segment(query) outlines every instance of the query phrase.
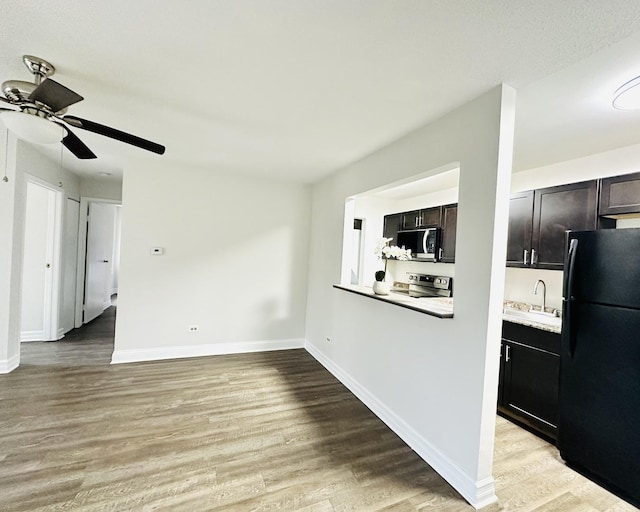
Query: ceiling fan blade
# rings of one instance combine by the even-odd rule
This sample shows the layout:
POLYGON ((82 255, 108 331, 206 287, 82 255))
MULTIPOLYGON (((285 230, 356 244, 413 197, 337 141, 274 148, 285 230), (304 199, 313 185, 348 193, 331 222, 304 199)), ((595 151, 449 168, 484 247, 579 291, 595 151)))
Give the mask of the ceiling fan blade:
POLYGON ((96 159, 97 157, 69 128, 59 123, 54 123, 62 126, 65 130, 67 134, 62 140, 62 144, 72 153, 79 159, 96 159))
POLYGON ((71 105, 83 100, 84 98, 66 87, 51 79, 45 79, 40 84, 29 96, 29 101, 36 101, 47 105, 53 112, 57 112, 71 105))
POLYGON ((135 146, 161 155, 164 154, 166 148, 161 145, 116 129, 90 121, 73 116, 65 116, 61 118, 66 122, 75 127, 83 129, 135 146))

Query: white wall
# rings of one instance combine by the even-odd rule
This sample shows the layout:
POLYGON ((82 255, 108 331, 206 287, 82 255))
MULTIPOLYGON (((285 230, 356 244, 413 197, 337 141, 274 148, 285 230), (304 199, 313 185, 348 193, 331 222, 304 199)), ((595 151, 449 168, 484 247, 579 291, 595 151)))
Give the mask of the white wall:
POLYGON ((22 262, 22 241, 24 214, 18 207, 20 189, 18 185, 20 176, 16 169, 16 156, 17 146, 16 139, 10 135, 7 140, 7 130, 0 122, 0 176, 7 175, 9 181, 5 181, 0 177, 0 242, 0 373, 8 373, 17 367, 19 363, 20 347, 20 313, 21 295, 20 291, 22 262))
POLYGON ((307 327, 307 348, 474 505, 481 506, 495 500, 493 479, 491 475, 497 389, 502 303, 515 97, 515 91, 507 87, 495 89, 444 117, 314 185, 307 327), (456 299, 453 319, 440 319, 332 288, 341 276, 343 210, 345 198, 459 161, 460 179, 456 262, 456 299))
MULTIPOLYGON (((575 182, 626 174, 640 171, 640 143, 614 150, 596 154, 581 158, 557 163, 542 167, 514 173, 512 177, 512 192, 517 192, 560 185, 575 182)), ((554 308, 561 309, 562 303, 562 270, 550 270, 507 268, 505 283, 505 299, 515 301, 541 305, 541 297, 532 294, 533 287, 537 279, 543 279, 547 287, 547 305, 554 308)), ((638 226, 638 219, 625 219, 618 221, 618 227, 633 227, 638 226)))
POLYGON ((82 176, 80 182, 80 189, 79 194, 83 197, 87 197, 105 199, 119 202, 122 198, 122 181, 111 177, 92 177, 82 176))
POLYGON ((114 362, 120 362, 304 346, 311 187, 240 176, 205 169, 178 167, 157 159, 141 160, 125 169, 123 192, 121 258, 114 362), (165 255, 150 256, 151 247, 164 247, 165 255), (198 324, 199 332, 189 333, 187 328, 198 324))

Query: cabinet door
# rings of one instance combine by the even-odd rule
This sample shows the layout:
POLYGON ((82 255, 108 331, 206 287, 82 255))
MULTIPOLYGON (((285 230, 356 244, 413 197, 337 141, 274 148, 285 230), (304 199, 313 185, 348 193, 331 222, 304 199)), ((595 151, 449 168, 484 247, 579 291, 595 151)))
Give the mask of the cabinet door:
POLYGON ((603 216, 608 215, 614 215, 640 213, 640 173, 634 173, 632 174, 602 179, 601 183, 599 209, 599 215, 603 216))
POLYGON ((531 242, 533 215, 534 191, 527 191, 511 195, 510 201, 507 252, 507 266, 514 267, 522 267, 529 266, 531 254, 531 242))
POLYGON ((402 229, 405 230, 415 229, 419 228, 421 223, 420 220, 420 210, 411 211, 402 213, 402 229))
POLYGON ((456 231, 457 225, 457 204, 451 204, 443 207, 442 224, 442 242, 440 250, 440 261, 447 263, 451 263, 455 262, 456 231))
POLYGON ((388 215, 384 216, 383 236, 386 238, 392 238, 390 245, 397 245, 397 234, 401 226, 402 216, 401 212, 396 214, 388 215))
POLYGON ((419 227, 441 227, 442 217, 442 207, 441 206, 420 210, 420 223, 419 227))
POLYGON ((590 181, 536 190, 534 196, 534 211, 532 241, 532 267, 561 270, 563 268, 565 244, 565 231, 570 230, 596 230, 597 218, 597 180, 590 181))
POLYGON ((503 340, 503 365, 504 369, 501 407, 521 421, 544 433, 555 437, 557 424, 559 382, 559 355, 508 340, 503 340))

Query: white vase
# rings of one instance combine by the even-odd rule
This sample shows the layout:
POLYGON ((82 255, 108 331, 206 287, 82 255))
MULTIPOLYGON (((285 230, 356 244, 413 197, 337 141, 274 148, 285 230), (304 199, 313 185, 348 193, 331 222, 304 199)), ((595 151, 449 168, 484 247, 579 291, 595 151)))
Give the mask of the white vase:
POLYGON ((374 281, 373 286, 373 290, 375 294, 382 295, 388 295, 390 291, 390 283, 386 281, 374 281))

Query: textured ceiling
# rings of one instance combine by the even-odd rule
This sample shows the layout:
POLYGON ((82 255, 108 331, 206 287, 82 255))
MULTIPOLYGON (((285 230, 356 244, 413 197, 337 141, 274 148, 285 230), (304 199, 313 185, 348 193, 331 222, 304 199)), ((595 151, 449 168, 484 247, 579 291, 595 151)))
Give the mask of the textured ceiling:
MULTIPOLYGON (((585 149, 576 130, 588 128, 588 136, 609 147, 637 142, 638 116, 628 116, 620 137, 611 113, 606 144, 597 136, 599 110, 577 95, 570 81, 580 74, 602 86, 625 73, 640 74, 640 47, 635 33, 640 30, 640 3, 636 0, 363 0, 359 1, 329 0, 190 0, 186 3, 166 0, 3 0, 0 22, 0 80, 30 78, 20 56, 28 52, 51 61, 59 70, 54 78, 86 98, 69 112, 167 145, 166 160, 176 163, 310 183, 394 140, 504 81, 520 90, 515 168, 525 168, 593 148, 591 142, 585 149), (625 41, 612 56, 597 58, 628 37, 635 46, 633 57, 618 58, 625 41), (562 110, 574 99, 585 113, 575 125, 576 114, 562 110), (602 67, 595 70, 588 62, 593 59, 602 67)), ((93 134, 75 130, 100 158, 94 162, 77 162, 65 150, 64 163, 84 173, 113 172, 117 177, 128 154, 143 152, 93 134)), ((59 157, 59 148, 44 148, 48 154, 59 157)))

